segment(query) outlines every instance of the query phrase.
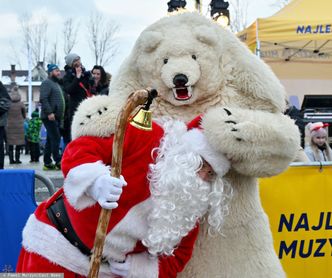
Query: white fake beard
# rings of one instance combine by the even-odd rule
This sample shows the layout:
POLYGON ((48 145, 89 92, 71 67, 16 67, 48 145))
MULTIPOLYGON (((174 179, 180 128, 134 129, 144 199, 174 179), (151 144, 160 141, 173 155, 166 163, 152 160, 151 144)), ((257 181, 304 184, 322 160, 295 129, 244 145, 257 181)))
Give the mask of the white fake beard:
POLYGON ((153 204, 153 208, 148 218, 149 227, 147 237, 143 240, 143 244, 148 248, 150 254, 155 255, 165 254, 166 255, 172 255, 174 250, 181 240, 184 237, 192 230, 203 217, 207 213, 206 217, 209 225, 209 234, 221 233, 221 229, 224 218, 228 213, 228 204, 232 194, 231 186, 219 177, 210 183, 204 181, 196 174, 202 165, 202 158, 198 155, 194 153, 180 143, 174 144, 174 137, 165 136, 158 154, 156 164, 150 165, 150 185, 151 197, 153 204))

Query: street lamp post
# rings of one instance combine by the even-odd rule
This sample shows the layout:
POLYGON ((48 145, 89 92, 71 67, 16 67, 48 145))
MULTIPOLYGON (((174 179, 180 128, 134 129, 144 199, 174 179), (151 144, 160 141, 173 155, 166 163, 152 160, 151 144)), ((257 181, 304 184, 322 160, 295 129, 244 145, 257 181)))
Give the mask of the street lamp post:
MULTIPOLYGON (((210 8, 210 12, 211 18, 219 24, 225 27, 229 26, 230 22, 229 4, 227 1, 221 0, 211 0, 210 5, 209 3, 210 8)), ((186 1, 184 0, 171 0, 167 3, 168 7, 168 13, 170 14, 177 13, 185 11, 186 1)), ((202 11, 202 0, 195 0, 195 8, 200 14, 202 11)))
POLYGON ((228 11, 229 4, 227 1, 221 0, 212 0, 210 4, 211 11, 210 14, 213 20, 214 20, 220 24, 225 27, 229 25, 230 23, 230 18, 229 9, 228 11))
POLYGON ((177 11, 185 9, 186 4, 187 4, 185 0, 171 0, 167 3, 168 7, 168 13, 177 12, 177 11))
POLYGON ((195 8, 200 14, 202 11, 202 2, 201 4, 202 0, 195 0, 195 8))

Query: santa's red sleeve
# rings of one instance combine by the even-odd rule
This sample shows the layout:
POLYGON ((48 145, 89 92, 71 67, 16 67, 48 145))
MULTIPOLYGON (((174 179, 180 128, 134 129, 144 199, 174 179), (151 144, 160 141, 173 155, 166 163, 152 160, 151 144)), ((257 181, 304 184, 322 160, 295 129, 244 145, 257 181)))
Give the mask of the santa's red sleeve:
POLYGON ((95 137, 89 136, 85 136, 76 139, 69 144, 66 148, 62 160, 62 170, 65 177, 66 177, 71 169, 82 164, 89 163, 93 163, 99 161, 101 161, 105 163, 110 162, 112 154, 112 148, 111 148, 113 141, 113 136, 105 138, 95 137))
POLYGON ((104 138, 85 136, 77 139, 70 143, 66 148, 62 161, 62 170, 65 177, 63 188, 67 199, 74 208, 79 211, 91 206, 97 203, 85 193, 90 186, 94 184, 95 180, 102 175, 110 173, 110 168, 109 166, 111 162, 113 137, 104 138))
POLYGON ((138 277, 161 278, 175 278, 184 268, 190 259, 193 251, 194 245, 198 235, 199 227, 197 226, 185 237, 182 240, 178 246, 175 250, 173 256, 161 256, 157 258, 150 255, 146 252, 131 255, 131 263, 130 272, 128 277, 138 277))

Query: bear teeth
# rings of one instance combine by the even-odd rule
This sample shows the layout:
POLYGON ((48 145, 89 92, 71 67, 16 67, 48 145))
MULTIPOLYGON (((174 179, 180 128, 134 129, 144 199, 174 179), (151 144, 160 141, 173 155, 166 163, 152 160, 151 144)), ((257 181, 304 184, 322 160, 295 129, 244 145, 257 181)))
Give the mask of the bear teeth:
POLYGON ((185 87, 178 87, 172 88, 173 94, 175 99, 180 101, 184 101, 189 100, 192 96, 192 88, 191 86, 187 86, 185 87))

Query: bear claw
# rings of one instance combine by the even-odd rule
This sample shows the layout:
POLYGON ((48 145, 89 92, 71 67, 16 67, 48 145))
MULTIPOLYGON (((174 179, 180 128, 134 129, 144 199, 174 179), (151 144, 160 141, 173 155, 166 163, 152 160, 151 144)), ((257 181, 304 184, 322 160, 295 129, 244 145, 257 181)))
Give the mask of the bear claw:
POLYGON ((228 116, 232 115, 232 114, 228 109, 224 108, 223 108, 226 112, 228 116))

